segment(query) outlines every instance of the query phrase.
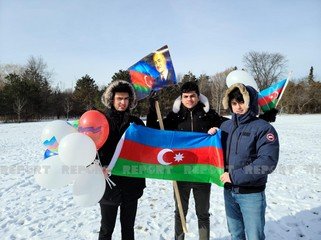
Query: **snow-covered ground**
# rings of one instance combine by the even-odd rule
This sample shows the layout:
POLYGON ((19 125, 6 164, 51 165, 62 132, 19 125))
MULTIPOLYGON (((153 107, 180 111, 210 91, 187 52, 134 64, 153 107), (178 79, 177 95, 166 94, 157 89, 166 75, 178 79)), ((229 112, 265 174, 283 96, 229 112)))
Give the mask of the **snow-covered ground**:
MULTIPOLYGON (((0 239, 97 239, 100 222, 100 214, 98 205, 87 208, 78 207, 73 202, 71 185, 58 190, 47 190, 36 184, 33 174, 35 165, 42 159, 44 150, 40 138, 41 132, 46 123, 0 124, 0 239)), ((277 122, 273 124, 278 131, 281 144, 280 158, 278 167, 274 173, 270 175, 266 193, 268 206, 266 216, 266 238, 274 240, 291 239, 313 240, 321 239, 321 115, 282 115, 277 117, 277 122)), ((170 181, 148 179, 144 194, 139 203, 135 229, 136 239, 173 239, 174 225, 174 206, 172 186, 170 181)), ((223 202, 222 189, 213 184, 211 198, 211 239, 229 239, 226 223, 223 202)), ((193 198, 191 198, 190 209, 187 218, 188 233, 186 239, 198 239, 197 226, 197 219, 194 208, 193 198)), ((120 226, 118 220, 113 239, 120 239, 120 226)))

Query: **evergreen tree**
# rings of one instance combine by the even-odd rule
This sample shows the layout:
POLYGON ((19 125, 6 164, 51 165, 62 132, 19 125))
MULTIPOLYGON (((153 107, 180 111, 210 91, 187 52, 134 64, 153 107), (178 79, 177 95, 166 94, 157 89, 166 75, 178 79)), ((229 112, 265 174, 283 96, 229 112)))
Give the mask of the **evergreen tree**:
POLYGON ((310 71, 308 77, 308 81, 309 85, 311 85, 315 82, 314 79, 314 75, 313 70, 314 72, 313 66, 311 66, 310 71))
POLYGON ((65 115, 64 106, 64 95, 62 91, 57 87, 52 91, 52 92, 51 96, 49 100, 50 106, 52 106, 50 115, 54 116, 58 119, 59 119, 65 115))
POLYGON ((86 111, 90 110, 91 109, 96 108, 96 103, 99 101, 100 97, 98 87, 95 82, 93 78, 86 74, 86 75, 79 79, 77 81, 73 95, 74 104, 73 108, 76 114, 80 115, 86 111))
POLYGON ((22 82, 25 84, 26 88, 26 92, 29 94, 26 96, 28 102, 26 112, 27 110, 27 119, 31 118, 35 118, 38 119, 46 115, 49 115, 50 111, 49 99, 51 94, 51 91, 50 86, 47 80, 42 78, 42 76, 37 73, 38 74, 33 74, 32 78, 28 73, 28 69, 22 76, 22 82))
POLYGON ((21 76, 24 70, 24 67, 20 65, 16 64, 0 64, 0 89, 4 89, 3 88, 6 83, 6 82, 5 78, 10 74, 14 74, 19 75, 21 76))
POLYGON ((21 77, 23 82, 28 86, 27 107, 26 111, 27 113, 27 118, 34 118, 38 119, 44 116, 49 116, 51 111, 51 106, 49 101, 51 94, 51 87, 49 83, 49 78, 50 80, 51 74, 47 70, 47 66, 41 58, 37 59, 33 57, 30 57, 26 65, 21 77))
POLYGON ((22 114, 26 114, 29 95, 29 92, 30 86, 28 86, 27 82, 22 79, 19 75, 14 74, 10 74, 5 78, 6 80, 6 84, 3 89, 2 93, 3 103, 3 107, 1 111, 2 113, 3 114, 10 118, 16 118, 13 116, 17 115, 17 118, 19 122, 21 118, 22 114))
POLYGON ((130 82, 130 75, 128 70, 120 70, 112 76, 112 81, 119 80, 124 80, 128 82, 130 82))
POLYGON ((181 83, 184 83, 190 81, 197 81, 197 79, 195 75, 193 73, 189 71, 187 74, 185 74, 181 80, 181 83))

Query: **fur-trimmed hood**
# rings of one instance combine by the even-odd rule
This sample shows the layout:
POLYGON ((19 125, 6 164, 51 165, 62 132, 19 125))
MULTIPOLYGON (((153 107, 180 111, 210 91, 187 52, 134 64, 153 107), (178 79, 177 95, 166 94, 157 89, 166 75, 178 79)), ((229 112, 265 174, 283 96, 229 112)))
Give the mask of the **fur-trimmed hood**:
POLYGON ((226 90, 222 103, 225 110, 230 108, 229 103, 229 97, 228 95, 236 88, 238 88, 243 97, 244 101, 244 104, 256 115, 257 115, 259 111, 258 106, 258 94, 256 90, 252 87, 250 86, 246 86, 240 83, 236 83, 232 85, 226 90))
MULTIPOLYGON (((208 112, 210 108, 208 99, 205 95, 201 94, 200 93, 199 98, 200 102, 204 104, 204 107, 203 108, 206 113, 208 112)), ((181 96, 179 96, 174 102, 172 110, 174 113, 178 113, 180 109, 181 105, 181 96)))
POLYGON ((119 84, 129 85, 128 86, 130 90, 129 95, 129 103, 128 108, 131 109, 135 108, 137 104, 137 100, 135 91, 133 87, 129 82, 122 80, 118 80, 111 82, 106 89, 101 98, 102 103, 108 108, 112 108, 113 104, 114 90, 119 84))

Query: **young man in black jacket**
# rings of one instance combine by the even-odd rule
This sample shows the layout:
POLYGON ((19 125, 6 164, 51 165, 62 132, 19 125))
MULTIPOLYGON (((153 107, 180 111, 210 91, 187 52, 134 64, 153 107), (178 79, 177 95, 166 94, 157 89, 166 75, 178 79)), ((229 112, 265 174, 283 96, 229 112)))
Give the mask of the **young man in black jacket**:
MULTIPOLYGON (((223 121, 228 120, 225 118, 220 116, 212 109, 210 109, 208 100, 204 95, 200 94, 198 86, 195 82, 185 82, 181 88, 181 96, 174 102, 173 109, 166 117, 163 121, 165 129, 168 130, 189 131, 202 132, 206 133, 211 127, 219 127, 223 121)), ((198 219, 199 235, 199 239, 204 240, 209 238, 209 231, 210 221, 209 217, 210 199, 210 195, 211 183, 205 183, 185 182, 179 181, 177 183, 182 203, 183 212, 186 218, 190 193, 193 191, 195 203, 195 208, 198 219)), ((176 201, 175 200, 176 205, 175 214, 175 239, 184 239, 184 235, 176 201)), ((159 128, 156 113, 152 105, 147 116, 147 126, 155 128, 159 128)))
MULTIPOLYGON (((142 196, 145 185, 145 179, 141 178, 135 178, 111 175, 109 178, 117 185, 110 188, 107 183, 105 193, 100 203, 101 213, 101 225, 99 235, 100 240, 111 239, 116 220, 118 208, 120 208, 120 213, 121 233, 122 239, 130 240, 134 240, 134 226, 137 208, 138 199, 142 196)), ((109 133, 108 138, 104 145, 99 150, 99 156, 105 175, 106 173, 106 169, 114 153, 118 142, 122 135, 131 123, 135 123, 141 125, 145 124, 137 117, 130 114, 130 109, 134 108, 136 104, 136 97, 135 92, 131 84, 122 80, 116 80, 109 85, 102 96, 102 101, 106 108, 106 115, 109 125, 109 133)))

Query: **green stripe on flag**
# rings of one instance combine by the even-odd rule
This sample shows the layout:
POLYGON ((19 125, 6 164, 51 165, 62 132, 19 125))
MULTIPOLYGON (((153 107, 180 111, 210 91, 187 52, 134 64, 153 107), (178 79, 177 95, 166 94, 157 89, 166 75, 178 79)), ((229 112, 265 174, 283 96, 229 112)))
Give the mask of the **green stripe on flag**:
POLYGON ((140 92, 144 92, 149 93, 150 89, 151 88, 146 87, 136 84, 133 85, 135 90, 140 92))
POLYGON ((119 157, 112 171, 112 174, 122 176, 134 177, 145 178, 151 178, 168 180, 181 181, 197 182, 210 183, 214 183, 219 186, 223 186, 223 184, 220 180, 220 175, 224 173, 224 169, 215 167, 211 165, 201 164, 191 164, 169 165, 148 164, 127 160, 119 157))
POLYGON ((261 106, 262 111, 264 112, 268 111, 273 108, 275 108, 277 101, 277 99, 274 100, 269 103, 265 105, 261 106))

